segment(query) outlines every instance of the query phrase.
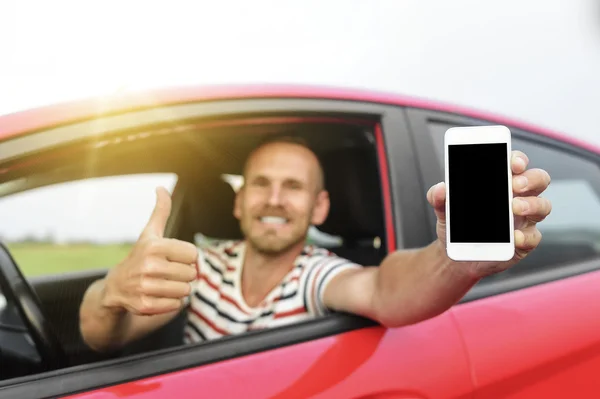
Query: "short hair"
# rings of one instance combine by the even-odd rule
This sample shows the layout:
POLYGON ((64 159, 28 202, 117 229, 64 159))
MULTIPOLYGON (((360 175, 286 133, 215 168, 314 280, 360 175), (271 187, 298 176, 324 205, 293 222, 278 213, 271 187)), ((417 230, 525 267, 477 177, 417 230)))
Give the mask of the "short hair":
POLYGON ((253 148, 248 155, 244 163, 243 175, 245 176, 248 163, 254 153, 258 151, 259 149, 268 145, 281 143, 286 144, 294 144, 303 147, 312 153, 317 161, 318 172, 319 174, 318 191, 325 189, 325 175, 323 166, 320 159, 315 150, 311 147, 306 139, 300 136, 292 134, 270 134, 264 139, 260 141, 258 145, 253 148))

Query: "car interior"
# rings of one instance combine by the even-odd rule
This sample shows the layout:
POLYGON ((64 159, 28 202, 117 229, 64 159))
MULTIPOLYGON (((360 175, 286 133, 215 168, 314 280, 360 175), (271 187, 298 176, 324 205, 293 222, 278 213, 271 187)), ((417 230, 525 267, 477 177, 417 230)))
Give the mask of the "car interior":
MULTIPOLYGON (((376 121, 356 121, 341 117, 326 118, 303 115, 262 115, 253 118, 244 117, 195 121, 187 121, 176 126, 147 126, 53 148, 0 166, 4 168, 0 176, 0 196, 52 184, 94 177, 156 172, 176 173, 179 178, 172 194, 172 211, 165 235, 195 243, 199 234, 212 239, 238 239, 242 237, 238 222, 232 214, 235 191, 225 177, 229 175, 241 175, 244 162, 250 151, 267 137, 278 135, 302 137, 318 155, 324 168, 326 184, 331 200, 331 211, 325 223, 317 228, 320 233, 338 240, 320 242, 316 238, 316 245, 329 246, 332 252, 363 265, 378 265, 385 256, 387 251, 380 173, 374 131, 376 121)), ((0 292, 6 300, 0 304, 0 380, 71 366, 183 345, 183 327, 185 311, 169 324, 121 350, 110 354, 96 354, 86 346, 80 336, 78 311, 84 292, 91 283, 105 274, 107 269, 76 272, 25 279, 5 246, 0 246, 0 292)))

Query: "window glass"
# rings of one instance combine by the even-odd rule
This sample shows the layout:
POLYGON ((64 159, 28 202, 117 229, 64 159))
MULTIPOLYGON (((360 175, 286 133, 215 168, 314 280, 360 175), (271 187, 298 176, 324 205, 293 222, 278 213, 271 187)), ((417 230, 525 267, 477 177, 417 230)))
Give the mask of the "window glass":
POLYGON ((172 192, 178 176, 171 174, 140 174, 89 179, 52 185, 5 196, 0 198, 0 238, 8 247, 20 268, 26 276, 46 275, 88 269, 110 267, 125 257, 146 223, 155 205, 155 188, 160 185, 172 192))
MULTIPOLYGON (((543 196, 552 201, 553 209, 548 218, 537 226, 544 236, 541 245, 516 267, 510 270, 507 274, 523 273, 541 268, 550 268, 571 262, 582 261, 600 256, 600 170, 596 164, 566 152, 519 138, 513 138, 512 145, 514 150, 524 151, 530 159, 530 168, 542 168, 549 172, 553 180, 543 196)), ((429 126, 437 155, 443 166, 444 148, 444 133, 451 125, 440 123, 430 123, 429 126)))

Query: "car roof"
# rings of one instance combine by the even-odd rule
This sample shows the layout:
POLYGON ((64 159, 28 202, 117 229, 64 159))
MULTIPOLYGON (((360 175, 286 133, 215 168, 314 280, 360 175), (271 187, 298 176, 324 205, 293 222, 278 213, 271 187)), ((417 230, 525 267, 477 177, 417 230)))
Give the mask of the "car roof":
POLYGON ((470 108, 417 97, 377 91, 321 86, 297 85, 261 85, 188 86, 153 89, 131 93, 94 97, 51 105, 0 116, 0 141, 22 135, 67 124, 96 118, 150 108, 195 102, 234 99, 269 98, 303 98, 334 99, 388 104, 425 109, 456 114, 513 127, 558 140, 600 154, 600 147, 589 142, 521 121, 503 116, 470 108))

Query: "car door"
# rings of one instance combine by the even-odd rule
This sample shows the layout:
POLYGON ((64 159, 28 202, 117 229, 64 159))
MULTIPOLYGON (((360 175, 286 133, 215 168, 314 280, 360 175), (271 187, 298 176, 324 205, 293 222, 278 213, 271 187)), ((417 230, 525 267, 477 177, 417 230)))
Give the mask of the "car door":
POLYGON ((543 235, 542 243, 530 256, 508 271, 482 280, 451 312, 457 322, 467 348, 475 383, 475 398, 538 398, 597 397, 600 387, 597 373, 600 368, 600 262, 600 171, 598 154, 554 138, 528 127, 497 119, 470 118, 455 114, 413 109, 407 111, 419 151, 420 162, 427 184, 443 179, 443 134, 449 127, 465 125, 506 124, 513 132, 513 149, 525 152, 530 160, 530 168, 543 168, 551 174, 552 183, 544 195, 553 202, 552 214, 538 226, 543 235))
MULTIPOLYGON (((350 315, 335 314, 305 323, 230 337, 203 344, 185 346, 60 370, 31 378, 25 378, 12 385, 6 383, 0 386, 0 394, 27 396, 53 396, 87 398, 133 397, 137 398, 190 397, 242 397, 247 398, 282 397, 380 398, 471 398, 473 385, 464 347, 453 316, 444 314, 421 323, 401 328, 386 329, 368 320, 350 315)), ((426 191, 418 178, 417 164, 403 111, 400 107, 362 102, 315 98, 309 100, 287 99, 236 100, 233 105, 225 101, 208 105, 212 112, 228 113, 290 111, 317 114, 334 114, 338 117, 366 116, 374 121, 374 144, 378 155, 386 222, 386 244, 389 250, 418 247, 429 243, 428 228, 421 222, 427 213, 427 206, 421 200, 426 191)), ((158 115, 172 117, 178 112, 174 108, 158 115)), ((184 104, 188 119, 193 106, 184 104)), ((204 103, 197 105, 199 110, 204 109, 204 103)))

